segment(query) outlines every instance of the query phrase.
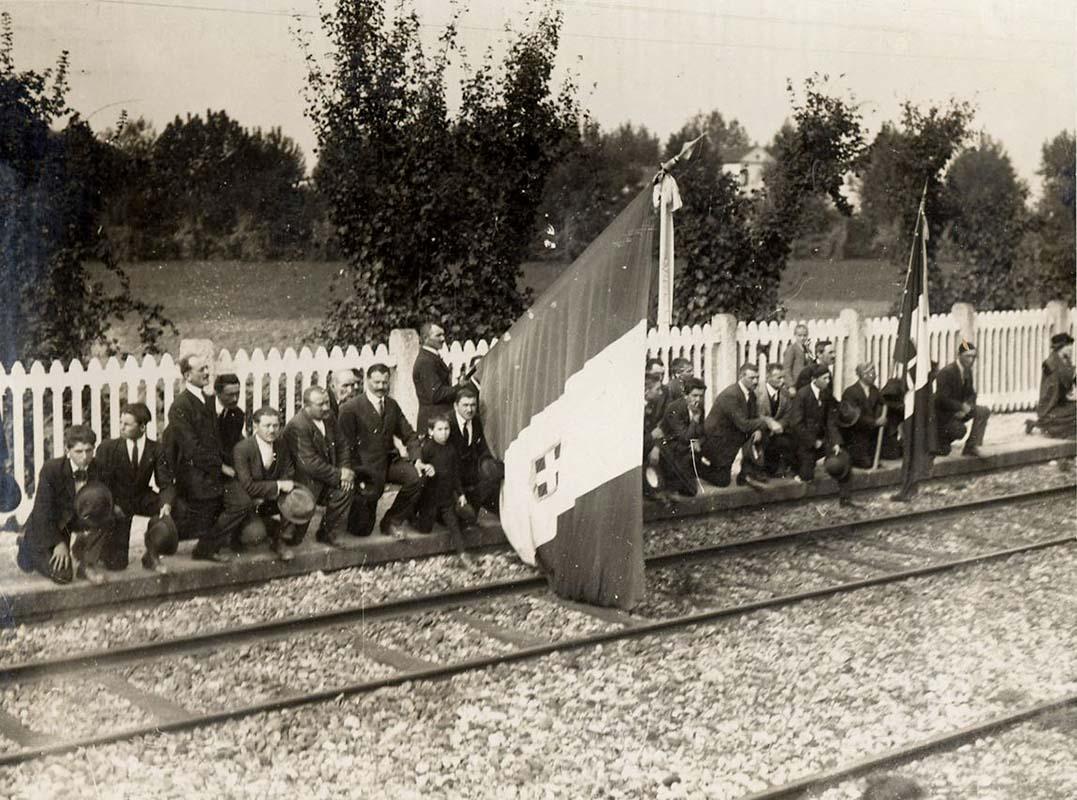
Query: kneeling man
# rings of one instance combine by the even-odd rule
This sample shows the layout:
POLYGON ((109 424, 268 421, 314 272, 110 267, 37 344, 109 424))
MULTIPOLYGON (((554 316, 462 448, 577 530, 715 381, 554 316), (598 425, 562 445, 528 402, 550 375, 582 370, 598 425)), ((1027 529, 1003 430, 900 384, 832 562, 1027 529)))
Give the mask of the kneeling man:
POLYGON ((971 427, 962 452, 964 456, 976 457, 980 455, 979 448, 982 444, 991 409, 976 404, 977 394, 974 384, 973 369, 977 356, 975 345, 963 340, 959 346, 956 360, 940 370, 936 376, 935 405, 938 440, 937 455, 949 455, 953 442, 964 438, 966 431, 965 422, 971 420, 971 427))
POLYGON ((460 474, 464 493, 470 506, 477 512, 482 508, 495 515, 499 513, 500 488, 504 475, 504 465, 494 457, 485 438, 482 422, 478 414, 478 392, 472 385, 463 385, 458 388, 452 417, 449 442, 455 449, 460 461, 460 474))

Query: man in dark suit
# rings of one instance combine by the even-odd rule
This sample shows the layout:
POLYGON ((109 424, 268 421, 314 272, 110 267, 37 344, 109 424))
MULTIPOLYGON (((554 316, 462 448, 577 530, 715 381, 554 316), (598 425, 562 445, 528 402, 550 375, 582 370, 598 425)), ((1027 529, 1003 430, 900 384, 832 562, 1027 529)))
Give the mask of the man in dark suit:
POLYGON ((973 367, 977 357, 976 345, 963 340, 959 346, 956 360, 939 370, 935 378, 935 394, 934 398, 938 436, 938 455, 949 455, 953 442, 965 437, 965 422, 972 419, 971 429, 962 452, 963 456, 976 457, 980 455, 978 446, 982 445, 987 423, 991 413, 988 407, 976 405, 977 394, 974 384, 973 367))
MULTIPOLYGON (((108 487, 121 514, 103 553, 103 564, 109 570, 124 570, 129 562, 130 530, 133 516, 166 517, 171 515, 175 494, 171 470, 159 444, 147 436, 146 428, 151 419, 149 408, 144 403, 130 403, 121 408, 119 437, 103 441, 97 449, 95 460, 101 481, 108 487), (151 485, 151 478, 156 484, 156 491, 151 485)), ((150 536, 148 527, 142 564, 146 569, 166 575, 167 569, 162 562, 157 540, 150 536)))
POLYGON ((418 437, 394 399, 387 396, 389 381, 389 368, 383 364, 374 364, 367 371, 364 393, 348 401, 341 408, 340 429, 344 447, 349 451, 351 461, 365 476, 365 484, 357 501, 365 505, 361 528, 352 532, 362 536, 369 535, 373 528, 377 505, 387 482, 399 483, 400 489, 392 505, 380 522, 381 532, 396 538, 403 538, 402 523, 411 518, 422 487, 419 476, 432 470, 420 458, 418 437), (408 451, 408 459, 401 458, 394 439, 399 439, 408 451))
MULTIPOLYGON (((719 394, 705 420, 705 437, 702 448, 702 455, 708 460, 715 471, 715 483, 720 487, 729 486, 731 481, 731 468, 737 454, 750 438, 765 449, 765 437, 768 432, 782 433, 782 426, 773 419, 760 414, 756 392, 758 381, 758 369, 754 364, 746 363, 739 368, 737 382, 726 388, 719 394)), ((765 475, 753 465, 742 461, 736 484, 762 488, 766 481, 765 475)))
POLYGON ((416 428, 423 436, 427 432, 429 416, 438 413, 450 416, 458 387, 453 385, 451 377, 451 369, 441 357, 440 351, 445 341, 445 330, 435 322, 423 322, 419 329, 421 347, 413 366, 412 376, 419 406, 416 428))
POLYGON ((225 475, 220 434, 214 409, 204 391, 209 379, 209 366, 200 355, 180 357, 178 364, 185 383, 183 390, 178 393, 168 413, 169 424, 162 442, 175 479, 176 497, 174 516, 181 531, 199 539, 192 553, 192 558, 227 563, 235 556, 223 548, 242 523, 242 518, 225 512, 223 500, 225 475))
POLYGON ((504 476, 504 466, 493 455, 485 438, 482 422, 478 415, 478 393, 471 385, 459 387, 454 405, 454 412, 450 418, 450 431, 449 444, 453 446, 459 458, 461 482, 469 505, 477 512, 481 507, 495 515, 499 513, 499 500, 501 483, 504 476))
POLYGON ((822 363, 810 366, 811 382, 796 393, 789 417, 789 426, 794 436, 797 446, 798 481, 809 482, 813 480, 816 462, 831 452, 836 453, 840 448, 841 438, 836 426, 837 420, 833 409, 834 403, 833 398, 828 390, 830 385, 830 371, 822 363))
POLYGON ((84 577, 93 584, 105 583, 105 577, 97 565, 110 532, 110 526, 96 526, 89 530, 76 514, 76 496, 85 486, 101 486, 94 458, 96 435, 89 426, 73 425, 64 431, 65 455, 45 462, 38 475, 32 511, 18 546, 17 564, 25 572, 36 571, 59 584, 70 583, 74 577, 84 577), (73 561, 80 562, 76 573, 73 561))
POLYGON ((699 481, 705 480, 713 484, 717 482, 716 470, 709 462, 705 462, 701 453, 704 434, 703 397, 706 390, 705 384, 697 378, 689 377, 683 383, 684 397, 667 405, 660 426, 659 461, 663 482, 669 490, 693 498, 701 488, 699 481))
POLYGON ((223 467, 223 472, 226 477, 235 477, 232 457, 235 445, 244 438, 246 425, 245 413, 238 405, 240 393, 240 380, 235 374, 225 373, 217 376, 214 381, 214 395, 211 402, 221 442, 223 467))
POLYGON ((814 363, 810 362, 803 368, 797 377, 794 389, 797 393, 814 380, 812 371, 814 366, 821 365, 827 369, 830 376, 830 382, 826 389, 827 395, 833 396, 833 383, 835 378, 833 368, 836 358, 836 351, 834 345, 828 340, 818 340, 815 345, 815 356, 814 363))
POLYGON ((785 382, 785 370, 784 363, 772 362, 768 365, 766 381, 760 382, 756 392, 758 408, 761 416, 770 418, 782 426, 782 431, 769 433, 764 442, 764 460, 766 473, 771 476, 780 475, 788 469, 795 469, 796 461, 796 445, 793 436, 786 428, 792 404, 792 397, 785 382))
POLYGON ((887 420, 887 409, 876 386, 877 373, 873 364, 866 362, 855 367, 858 381, 845 389, 842 395, 842 401, 859 409, 859 414, 856 423, 843 430, 843 438, 852 466, 861 469, 871 469, 874 465, 874 458, 880 428, 885 428, 887 420))
POLYGON ((256 513, 264 520, 268 531, 272 550, 284 563, 293 560, 294 554, 286 542, 295 540, 295 525, 282 518, 278 526, 271 518, 280 512, 276 501, 294 488, 294 468, 288 448, 280 438, 281 430, 280 414, 276 409, 266 406, 255 411, 252 418, 253 434, 235 445, 233 456, 237 487, 226 495, 226 501, 234 504, 238 507, 245 506, 248 513, 256 513))
MULTIPOLYGON (((332 546, 341 546, 341 538, 348 528, 349 513, 353 503, 360 501, 354 497, 357 473, 352 464, 349 447, 340 437, 337 421, 330 413, 327 390, 312 385, 303 393, 303 408, 289 420, 284 431, 284 438, 293 463, 295 481, 309 487, 319 505, 327 507, 321 529, 315 538, 332 546)), ((305 528, 295 535, 300 541, 306 532, 305 528)))

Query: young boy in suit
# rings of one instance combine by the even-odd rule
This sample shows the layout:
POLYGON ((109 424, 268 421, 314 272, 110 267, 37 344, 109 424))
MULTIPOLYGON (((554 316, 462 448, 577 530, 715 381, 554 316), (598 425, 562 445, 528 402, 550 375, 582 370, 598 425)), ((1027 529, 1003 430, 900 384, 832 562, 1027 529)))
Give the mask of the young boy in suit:
POLYGON ((474 563, 469 554, 465 552, 461 526, 475 525, 476 513, 468 504, 463 491, 459 458, 455 448, 449 444, 450 422, 447 414, 436 412, 428 419, 428 434, 421 446, 421 460, 433 467, 433 475, 423 476, 423 484, 416 511, 415 528, 422 533, 431 533, 435 519, 440 520, 449 530, 451 540, 465 566, 473 569, 474 563))

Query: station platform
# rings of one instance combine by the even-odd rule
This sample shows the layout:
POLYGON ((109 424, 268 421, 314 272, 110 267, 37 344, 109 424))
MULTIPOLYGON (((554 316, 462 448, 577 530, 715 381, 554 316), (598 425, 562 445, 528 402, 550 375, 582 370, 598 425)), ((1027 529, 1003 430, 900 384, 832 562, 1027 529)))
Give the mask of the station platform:
MULTIPOLYGON (((343 547, 335 548, 313 541, 313 536, 296 548, 294 561, 283 563, 271 556, 266 545, 259 546, 226 565, 190 559, 194 541, 181 542, 179 554, 168 558, 169 575, 152 574, 141 567, 142 539, 132 531, 131 564, 124 572, 108 572, 109 582, 99 587, 80 580, 63 587, 35 574, 23 574, 15 564, 16 533, 0 532, 0 624, 9 626, 28 619, 83 611, 106 605, 143 602, 239 587, 283 577, 418 558, 453 552, 447 533, 439 528, 430 536, 412 532, 402 541, 376 533, 366 538, 347 537, 343 547)), ((980 458, 962 457, 957 447, 952 455, 935 459, 934 477, 949 477, 1077 457, 1077 443, 1024 434, 1024 420, 1032 417, 1028 412, 992 416, 980 458)), ((647 504, 644 517, 650 522, 837 494, 837 484, 818 467, 815 481, 807 485, 790 479, 772 480, 766 490, 735 486, 723 489, 708 486, 696 498, 684 499, 671 508, 647 504)), ((853 491, 896 485, 900 480, 900 462, 883 462, 875 472, 853 471, 853 491)), ((469 549, 505 544, 505 539, 496 517, 482 513, 478 528, 466 534, 469 549)), ((386 495, 379 506, 384 509, 392 500, 386 495)))

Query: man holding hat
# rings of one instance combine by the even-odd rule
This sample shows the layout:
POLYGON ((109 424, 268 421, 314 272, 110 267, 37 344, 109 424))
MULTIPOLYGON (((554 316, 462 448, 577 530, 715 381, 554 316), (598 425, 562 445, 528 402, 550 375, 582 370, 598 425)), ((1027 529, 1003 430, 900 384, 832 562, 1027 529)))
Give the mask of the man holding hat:
MULTIPOLYGON (((730 486, 732 464, 737 454, 749 440, 761 449, 766 446, 764 440, 767 433, 782 433, 783 427, 772 418, 760 414, 756 392, 758 384, 758 366, 747 362, 739 368, 738 381, 720 392, 704 421, 705 437, 701 451, 714 470, 714 483, 720 487, 730 486)), ((743 459, 736 483, 762 489, 767 481, 760 465, 743 459)))
POLYGON ((964 437, 966 432, 964 423, 972 419, 971 429, 962 452, 963 456, 976 457, 980 455, 979 448, 982 444, 988 420, 991 412, 987 407, 976 405, 976 391, 974 385, 973 367, 977 357, 977 351, 975 345, 963 339, 958 347, 956 360, 939 370, 935 378, 935 406, 938 437, 937 455, 949 455, 952 443, 964 437))
POLYGON ((36 571, 59 584, 70 583, 76 575, 98 585, 107 580, 97 564, 114 522, 112 497, 106 486, 99 481, 94 461, 96 434, 89 426, 73 425, 64 431, 65 455, 45 462, 38 476, 33 508, 24 533, 19 541, 17 563, 24 572, 36 571))
POLYGON ((294 540, 296 529, 294 521, 299 520, 304 525, 312 518, 315 504, 313 494, 305 487, 294 483, 294 467, 290 453, 280 438, 281 428, 280 414, 275 408, 264 406, 253 413, 253 434, 235 445, 233 459, 237 480, 235 492, 226 492, 226 503, 247 508, 249 513, 261 517, 269 534, 272 550, 282 562, 292 561, 295 555, 286 543, 294 540), (280 525, 275 524, 270 518, 279 513, 281 517, 280 525), (303 497, 291 498, 297 491, 303 497))
MULTIPOLYGON (((161 447, 147 436, 147 426, 151 419, 149 408, 144 403, 130 403, 121 407, 119 437, 103 441, 97 450, 95 460, 102 482, 109 488, 119 513, 117 524, 103 554, 104 567, 111 570, 122 570, 127 567, 131 524, 134 515, 156 518, 170 517, 175 495, 172 473, 161 447), (156 483, 157 491, 151 485, 151 480, 156 483)), ((142 564, 147 569, 164 575, 168 570, 161 562, 162 548, 174 550, 168 526, 147 526, 142 564)))
POLYGON ((824 460, 824 470, 838 483, 839 507, 858 507, 852 500, 850 484, 853 463, 848 445, 852 434, 853 435, 862 416, 861 409, 856 405, 844 400, 834 408, 835 426, 837 440, 831 442, 824 460))
POLYGON ((841 440, 837 427, 837 414, 833 408, 834 402, 830 390, 830 372, 826 365, 818 363, 809 366, 810 382, 796 392, 789 418, 789 426, 792 430, 796 442, 797 464, 797 482, 809 482, 813 480, 817 460, 829 454, 837 454, 841 440))
POLYGON ((874 465, 874 457, 880 429, 886 426, 888 411, 881 398, 880 392, 876 385, 877 372, 874 365, 868 361, 856 366, 857 382, 846 388, 842 395, 842 405, 847 404, 858 411, 857 421, 842 432, 845 446, 852 466, 861 469, 871 469, 874 465))
POLYGON ((1077 434, 1077 403, 1074 398, 1075 370, 1073 362, 1073 337, 1066 333, 1059 333, 1051 337, 1052 352, 1043 363, 1039 401, 1037 407, 1037 420, 1029 425, 1029 433, 1032 427, 1039 427, 1047 437, 1073 440, 1077 434))

